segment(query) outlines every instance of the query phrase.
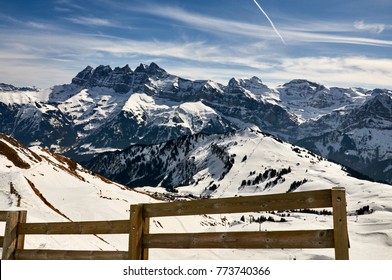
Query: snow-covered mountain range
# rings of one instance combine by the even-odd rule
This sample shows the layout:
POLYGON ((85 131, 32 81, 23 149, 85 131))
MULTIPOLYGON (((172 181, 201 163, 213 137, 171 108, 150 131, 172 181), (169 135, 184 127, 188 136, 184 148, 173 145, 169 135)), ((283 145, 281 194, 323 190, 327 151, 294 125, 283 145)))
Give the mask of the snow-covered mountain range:
POLYGON ((214 135, 247 128, 259 129, 291 143, 303 146, 322 156, 343 164, 375 180, 381 180, 392 183, 392 90, 368 90, 357 88, 330 88, 305 80, 294 80, 276 88, 267 87, 257 76, 249 79, 231 79, 226 86, 209 80, 191 81, 168 73, 156 64, 142 65, 133 70, 128 66, 113 69, 109 66, 87 67, 73 78, 71 83, 44 90, 33 88, 18 88, 10 85, 0 84, 0 132, 11 135, 26 145, 40 145, 53 151, 67 155, 79 161, 87 160, 101 152, 127 148, 132 145, 150 145, 200 133, 214 135))
MULTIPOLYGON (((55 154, 37 146, 27 148, 12 138, 0 134, 0 204, 2 209, 27 209, 28 222, 41 222, 95 220, 116 220, 129 218, 129 205, 137 203, 153 203, 159 200, 229 197, 323 189, 339 186, 346 187, 350 245, 350 259, 392 259, 392 186, 357 179, 348 175, 339 165, 330 162, 302 148, 281 142, 258 131, 249 129, 219 136, 203 134, 181 138, 179 149, 169 152, 173 143, 151 146, 149 153, 134 147, 117 154, 105 154, 117 158, 118 169, 122 169, 127 162, 139 157, 140 163, 135 170, 139 170, 151 158, 171 158, 170 162, 156 177, 161 187, 145 187, 132 190, 88 171, 71 159, 55 154), (165 181, 177 186, 177 193, 169 192, 163 188, 165 181)), ((332 227, 332 216, 321 209, 319 213, 310 211, 274 213, 250 213, 227 215, 206 215, 175 218, 156 218, 151 220, 150 227, 151 232, 202 232, 251 230, 323 229, 332 227)), ((332 259, 334 255, 333 249, 315 249, 265 250, 153 250, 149 253, 152 259, 332 259)), ((31 236, 26 237, 26 248, 84 250, 127 250, 128 237, 124 235, 70 236, 31 236)), ((116 170, 114 166, 107 166, 110 171, 116 170)), ((159 164, 159 159, 150 161, 159 164)))
MULTIPOLYGON (((350 243, 350 259, 392 259, 392 186, 355 178, 343 167, 326 159, 330 158, 374 179, 392 182, 392 94, 391 90, 348 88, 330 88, 304 80, 295 80, 275 88, 268 87, 257 77, 246 79, 231 79, 226 86, 209 80, 191 81, 170 74, 154 63, 131 70, 128 66, 113 69, 108 66, 88 67, 79 73, 70 84, 56 86, 43 90, 32 87, 21 88, 0 83, 0 131, 5 134, 0 134, 0 205, 2 209, 28 209, 28 222, 125 219, 129 217, 129 205, 137 203, 153 203, 161 200, 215 198, 323 189, 339 186, 346 188, 350 243), (83 167, 74 160, 85 161, 83 167)), ((327 210, 321 213, 304 211, 279 213, 251 213, 228 215, 152 219, 151 232, 265 230, 323 228, 331 227, 332 219, 327 210)), ((223 252, 218 250, 189 250, 185 251, 153 250, 150 255, 154 259, 333 259, 333 250, 231 250, 223 252)), ((57 236, 29 236, 26 240, 26 248, 64 249, 65 243, 67 249, 127 250, 127 236, 91 236, 79 237, 57 236)))

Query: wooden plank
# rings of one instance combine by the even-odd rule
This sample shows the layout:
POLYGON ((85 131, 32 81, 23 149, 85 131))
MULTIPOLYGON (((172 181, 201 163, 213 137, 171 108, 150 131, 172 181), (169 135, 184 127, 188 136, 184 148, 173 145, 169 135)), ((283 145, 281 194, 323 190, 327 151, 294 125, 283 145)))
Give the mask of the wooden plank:
POLYGON ((143 205, 138 205, 131 205, 130 212, 130 221, 131 225, 129 233, 129 254, 128 258, 131 260, 143 260, 143 246, 142 242, 143 236, 143 205))
POLYGON ((61 250, 16 250, 16 259, 21 260, 126 260, 128 256, 128 251, 83 251, 61 250))
POLYGON ((0 247, 3 247, 4 240, 4 236, 0 236, 0 247))
POLYGON ((332 191, 333 218, 334 222, 334 234, 335 260, 349 260, 349 244, 348 233, 347 220, 346 203, 345 188, 333 188, 332 191))
POLYGON ((211 214, 230 213, 238 213, 280 210, 286 210, 308 208, 316 208, 331 207, 331 190, 320 190, 316 191, 310 191, 294 193, 277 194, 254 196, 214 199, 190 201, 179 201, 168 203, 159 203, 149 204, 144 206, 144 217, 180 216, 185 215, 211 214))
MULTIPOLYGON (((150 228, 150 218, 144 218, 143 231, 143 236, 149 234, 150 228)), ((145 247, 143 247, 143 260, 148 260, 149 258, 149 248, 145 247)))
POLYGON ((8 211, 0 211, 0 221, 4 221, 2 222, 6 221, 7 217, 7 215, 8 211))
POLYGON ((7 217, 5 231, 3 245, 2 260, 14 259, 14 254, 17 242, 17 229, 19 217, 19 213, 16 211, 10 211, 7 213, 7 217))
POLYGON ((23 211, 19 211, 18 227, 17 232, 17 240, 16 249, 23 249, 24 247, 25 239, 25 235, 20 233, 19 230, 19 225, 22 223, 26 223, 27 215, 27 211, 25 210, 23 211))
POLYGON ((124 234, 129 233, 130 224, 129 220, 114 220, 110 221, 95 221, 73 222, 66 222, 44 223, 21 223, 18 229, 20 234, 124 234))
POLYGON ((151 248, 170 248, 174 249, 187 248, 228 248, 245 249, 268 248, 334 248, 333 235, 333 230, 310 230, 308 231, 273 231, 249 232, 197 233, 171 234, 148 234, 143 237, 143 246, 151 248))

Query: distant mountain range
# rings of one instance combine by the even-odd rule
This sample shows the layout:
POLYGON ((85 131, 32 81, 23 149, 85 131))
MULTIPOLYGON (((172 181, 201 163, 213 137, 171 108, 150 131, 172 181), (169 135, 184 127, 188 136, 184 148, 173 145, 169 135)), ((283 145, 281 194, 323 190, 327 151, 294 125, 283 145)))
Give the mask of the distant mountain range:
MULTIPOLYGON (((226 86, 209 80, 188 80, 168 73, 156 64, 142 65, 133 70, 128 66, 113 69, 109 66, 87 67, 73 78, 70 84, 54 86, 50 89, 40 90, 36 88, 18 88, 11 85, 0 84, 0 132, 13 136, 27 146, 39 145, 81 161, 90 160, 99 153, 125 149, 129 152, 146 156, 153 151, 160 153, 162 145, 170 148, 166 157, 160 158, 165 165, 164 159, 175 160, 169 155, 185 145, 197 145, 201 138, 210 139, 236 131, 240 133, 246 129, 260 130, 284 141, 307 148, 317 154, 346 166, 354 171, 365 175, 374 180, 385 181, 392 184, 392 91, 387 89, 331 88, 305 80, 295 80, 274 88, 269 87, 256 77, 248 79, 231 79, 226 86)), ((162 176, 152 181, 152 185, 169 184, 180 185, 192 179, 175 173, 176 182, 162 176)), ((132 175, 132 186, 148 183, 136 173, 132 175)), ((219 152, 219 144, 216 149, 210 147, 211 156, 219 152)), ((227 169, 230 164, 230 157, 224 160, 227 169)), ((182 168, 202 168, 191 164, 182 168)), ((138 162, 133 155, 129 162, 138 162)), ((157 168, 146 163, 145 168, 157 168)), ((86 165, 94 166, 94 160, 86 165)), ((176 172, 182 169, 176 164, 176 172)), ((105 153, 106 161, 111 156, 105 153)), ((228 156, 223 152, 222 157, 228 156)))

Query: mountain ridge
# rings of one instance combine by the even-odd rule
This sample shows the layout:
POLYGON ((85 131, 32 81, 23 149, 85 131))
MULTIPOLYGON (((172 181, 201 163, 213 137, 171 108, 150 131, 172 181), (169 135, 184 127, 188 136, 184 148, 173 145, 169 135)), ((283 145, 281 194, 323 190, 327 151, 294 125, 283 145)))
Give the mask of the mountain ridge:
POLYGON ((299 144, 325 157, 341 163, 372 177, 376 180, 385 180, 392 183, 388 168, 392 165, 392 156, 387 153, 392 137, 390 126, 392 121, 391 106, 392 91, 379 89, 369 90, 358 88, 328 88, 322 85, 302 79, 293 80, 275 88, 268 87, 259 78, 241 79, 232 78, 224 85, 208 80, 199 80, 193 81, 169 74, 155 63, 149 65, 140 64, 134 71, 127 65, 113 69, 109 66, 87 67, 73 78, 71 84, 55 86, 50 89, 35 92, 13 91, 0 91, 1 132, 11 135, 28 145, 38 144, 78 160, 86 160, 103 151, 111 151, 137 144, 154 144, 198 133, 217 134, 250 127, 256 128, 294 144, 299 144), (373 166, 382 159, 385 172, 374 175, 374 169, 367 173, 367 168, 373 166), (374 139, 381 137, 379 142, 365 140, 366 133, 374 139), (352 123, 362 117, 363 122, 352 123), (357 161, 364 162, 361 166, 356 166, 357 161), (355 145, 356 155, 351 151, 355 145))

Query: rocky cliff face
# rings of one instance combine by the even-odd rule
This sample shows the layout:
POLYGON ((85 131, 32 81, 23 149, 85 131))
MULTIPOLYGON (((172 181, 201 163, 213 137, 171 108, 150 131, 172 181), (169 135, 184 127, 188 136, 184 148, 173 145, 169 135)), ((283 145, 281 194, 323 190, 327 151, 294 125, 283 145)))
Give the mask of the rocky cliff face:
POLYGON ((372 98, 357 108, 344 115, 332 114, 321 118, 316 122, 309 125, 306 129, 308 131, 319 131, 315 136, 302 138, 298 142, 298 144, 308 148, 323 156, 345 165, 371 178, 392 183, 392 155, 391 151, 392 147, 392 95, 387 91, 382 91, 374 90, 372 98), (333 127, 327 125, 334 121, 333 127), (324 133, 320 131, 323 127, 326 129, 324 133))

